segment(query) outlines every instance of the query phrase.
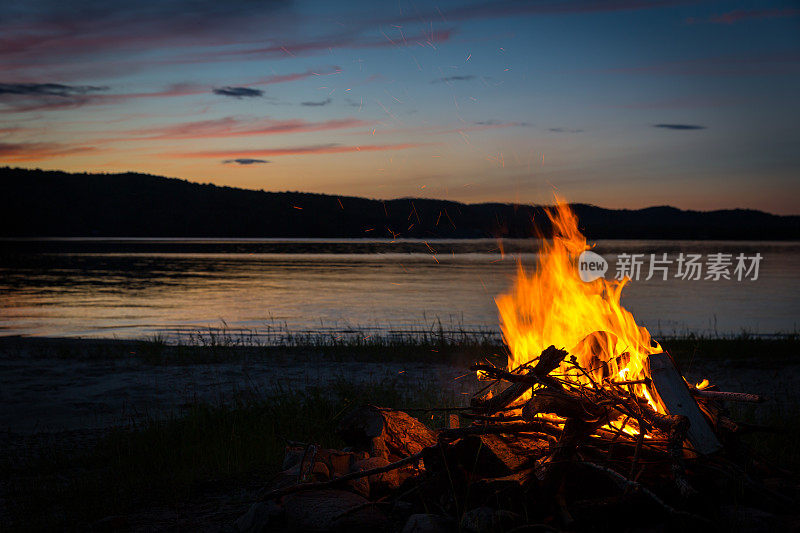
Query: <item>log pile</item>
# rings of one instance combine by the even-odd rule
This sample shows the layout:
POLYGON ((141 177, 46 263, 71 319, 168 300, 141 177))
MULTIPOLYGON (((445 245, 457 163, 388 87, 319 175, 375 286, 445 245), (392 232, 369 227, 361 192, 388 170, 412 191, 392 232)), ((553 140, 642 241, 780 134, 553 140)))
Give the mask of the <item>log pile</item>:
POLYGON ((288 445, 282 480, 263 494, 262 500, 237 522, 237 531, 401 531, 405 533, 428 531, 566 531, 779 530, 799 525, 788 517, 796 512, 793 499, 797 485, 787 480, 791 490, 776 491, 758 480, 764 477, 779 477, 780 471, 767 467, 744 453, 737 436, 748 429, 727 417, 722 401, 761 401, 757 396, 689 388, 666 352, 651 359, 652 380, 627 381, 605 378, 600 382, 565 351, 551 346, 532 362, 510 371, 483 363, 471 367, 493 381, 497 394, 482 392, 473 397, 468 407, 443 409, 451 412, 449 428, 433 431, 405 412, 364 405, 342 418, 339 434, 349 447, 342 450, 325 450, 305 443, 288 445), (636 385, 646 385, 660 400, 669 414, 657 412, 649 402, 633 392, 636 385), (580 382, 566 378, 553 371, 565 365, 587 378, 580 382))

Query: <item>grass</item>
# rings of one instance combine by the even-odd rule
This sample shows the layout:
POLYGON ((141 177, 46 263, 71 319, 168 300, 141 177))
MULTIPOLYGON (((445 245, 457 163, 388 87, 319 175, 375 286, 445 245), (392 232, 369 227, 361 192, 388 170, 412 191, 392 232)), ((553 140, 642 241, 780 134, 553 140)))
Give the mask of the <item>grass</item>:
MULTIPOLYGON (((408 390, 391 381, 358 386, 343 381, 325 389, 309 389, 299 392, 245 390, 227 404, 192 403, 181 415, 165 419, 149 418, 137 426, 111 430, 92 445, 78 446, 52 440, 22 454, 0 453, 0 479, 5 479, 7 516, 0 515, 8 530, 82 530, 103 517, 132 513, 155 503, 174 506, 197 497, 207 487, 235 487, 245 480, 257 480, 262 484, 280 468, 286 438, 334 447, 342 446, 333 429, 344 412, 361 402, 401 408, 460 405, 464 398, 447 397, 441 390, 431 387, 408 390)), ((431 360, 431 356, 463 365, 495 353, 501 360, 504 348, 495 336, 447 331, 441 328, 414 338, 399 336, 332 336, 328 334, 297 336, 285 345, 247 344, 247 339, 231 331, 177 344, 162 334, 143 341, 83 341, 22 339, 0 341, 1 352, 15 347, 42 357, 130 359, 153 365, 208 363, 311 354, 354 360, 431 360)), ((726 365, 784 364, 800 353, 800 339, 796 334, 761 337, 744 334, 731 337, 680 336, 660 339, 664 347, 684 366, 698 359, 725 361, 726 365)), ((735 406, 734 417, 750 422, 784 427, 783 433, 747 436, 747 444, 771 462, 793 470, 800 470, 800 403, 787 390, 788 401, 772 407, 735 406)), ((424 421, 435 426, 444 424, 440 416, 424 421)))
MULTIPOLYGON (((24 461, 7 459, 0 464, 0 477, 8 480, 9 530, 83 529, 103 517, 127 514, 150 504, 173 505, 190 500, 206 487, 231 485, 254 476, 263 481, 280 469, 286 439, 340 448, 343 444, 335 435, 335 427, 342 415, 356 404, 369 403, 402 408, 455 405, 456 398, 449 398, 434 387, 407 391, 392 381, 360 386, 341 382, 328 389, 310 389, 301 394, 289 392, 267 399, 256 392, 241 395, 232 406, 194 404, 181 416, 161 420, 151 419, 137 427, 113 430, 88 449, 72 449, 52 443, 24 461)), ((443 418, 438 416, 424 420, 435 427, 443 425, 443 418)))
MULTIPOLYGON (((156 365, 224 363, 321 354, 328 358, 354 360, 430 361, 434 357, 440 362, 468 364, 484 357, 503 359, 507 351, 498 332, 488 329, 467 329, 455 324, 444 325, 438 319, 425 326, 408 329, 376 328, 322 329, 318 331, 292 331, 285 325, 269 325, 261 331, 230 328, 223 321, 221 326, 182 332, 178 335, 167 332, 157 332, 142 340, 0 338, 0 349, 24 351, 31 356, 74 360, 99 359, 124 359, 156 365)), ((656 337, 662 345, 681 365, 689 365, 695 360, 724 360, 732 364, 752 364, 752 358, 778 363, 789 361, 800 353, 800 333, 765 335, 742 332, 735 335, 720 335, 674 334, 656 337)))

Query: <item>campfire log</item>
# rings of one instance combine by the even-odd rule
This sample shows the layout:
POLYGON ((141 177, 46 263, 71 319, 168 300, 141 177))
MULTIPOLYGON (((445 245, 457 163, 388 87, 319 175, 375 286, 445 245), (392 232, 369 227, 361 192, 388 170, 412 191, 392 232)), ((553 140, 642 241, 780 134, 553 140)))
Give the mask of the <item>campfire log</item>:
POLYGON ((700 454, 707 455, 715 452, 723 448, 691 394, 686 382, 676 368, 673 359, 665 352, 649 355, 650 372, 655 391, 668 412, 674 415, 678 414, 687 417, 689 424, 686 435, 694 450, 700 454))
POLYGON ((572 418, 592 421, 607 417, 607 410, 580 400, 579 396, 564 390, 543 389, 535 392, 533 396, 525 405, 522 410, 522 418, 529 422, 536 420, 536 415, 544 413, 554 414, 564 418, 572 418))
POLYGON ((541 438, 540 434, 513 433, 515 434, 494 434, 470 435, 460 439, 449 449, 449 453, 469 472, 480 477, 493 478, 506 476, 533 466, 536 459, 546 454, 549 448, 549 440, 541 438))
POLYGON ((535 381, 523 382, 513 383, 501 392, 488 398, 473 398, 470 405, 488 415, 494 414, 503 409, 516 400, 532 387, 535 381))
POLYGON ((424 449, 437 443, 437 434, 416 419, 404 412, 367 405, 355 409, 343 417, 336 432, 349 446, 369 452, 373 456, 381 456, 391 461, 418 453, 424 449))
POLYGON ((491 377, 511 382, 512 384, 496 395, 489 398, 472 398, 471 403, 472 407, 490 415, 502 410, 520 397, 537 383, 549 383, 552 379, 547 375, 559 366, 568 353, 566 351, 558 349, 551 345, 541 353, 535 366, 531 369, 524 367, 518 369, 514 372, 509 372, 484 364, 473 365, 470 370, 477 371, 483 371, 491 377))
POLYGON ((693 388, 691 390, 692 395, 696 397, 722 401, 729 401, 753 403, 761 403, 766 400, 763 396, 756 394, 731 392, 711 390, 704 390, 693 388))

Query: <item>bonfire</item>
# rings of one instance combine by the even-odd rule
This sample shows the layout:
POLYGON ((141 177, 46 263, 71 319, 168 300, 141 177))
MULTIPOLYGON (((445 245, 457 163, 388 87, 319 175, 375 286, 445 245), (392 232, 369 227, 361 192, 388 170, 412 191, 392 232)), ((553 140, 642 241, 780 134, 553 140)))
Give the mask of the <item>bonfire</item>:
POLYGON ((508 349, 507 366, 478 363, 471 368, 485 384, 464 407, 438 409, 449 412, 450 427, 436 432, 406 412, 365 405, 343 417, 339 434, 350 446, 343 450, 326 450, 312 444, 289 444, 282 477, 238 523, 244 531, 268 517, 274 529, 317 530, 490 531, 605 530, 612 531, 640 528, 714 529, 714 521, 734 499, 746 497, 752 506, 773 509, 787 502, 787 498, 764 487, 751 473, 754 467, 768 469, 748 456, 737 436, 749 428, 728 418, 723 401, 762 401, 757 395, 716 391, 707 379, 694 386, 685 380, 674 361, 620 303, 625 281, 598 279, 585 283, 578 273, 578 257, 590 247, 578 228, 577 218, 565 203, 559 203, 548 213, 553 229, 552 238, 544 239, 535 270, 528 272, 520 265, 511 291, 496 298, 503 336, 508 349))

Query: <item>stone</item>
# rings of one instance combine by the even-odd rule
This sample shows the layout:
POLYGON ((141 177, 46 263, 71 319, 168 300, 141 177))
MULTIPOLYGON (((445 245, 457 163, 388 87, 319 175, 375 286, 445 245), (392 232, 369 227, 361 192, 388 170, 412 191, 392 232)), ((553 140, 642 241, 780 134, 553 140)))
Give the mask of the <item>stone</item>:
POLYGON ((461 519, 460 526, 462 530, 471 533, 489 533, 495 531, 494 522, 494 511, 491 507, 482 506, 468 511, 464 513, 461 519))
POLYGON ((729 505, 720 508, 720 524, 722 528, 731 531, 745 531, 755 533, 771 533, 782 529, 781 525, 781 520, 775 515, 758 509, 747 507, 729 505))
POLYGON ((265 533, 273 530, 280 525, 284 517, 282 508, 274 501, 259 502, 252 505, 247 512, 238 519, 235 524, 235 531, 238 533, 265 533))
POLYGON ((461 531, 469 533, 490 533, 507 531, 522 524, 523 520, 521 515, 507 510, 496 510, 487 506, 481 506, 466 512, 462 517, 460 524, 461 531))
POLYGON ((351 480, 346 483, 347 487, 353 492, 365 498, 369 498, 370 494, 370 485, 368 479, 365 477, 351 480))
POLYGON ((430 514, 414 514, 409 517, 401 533, 450 533, 455 531, 454 523, 450 518, 442 515, 430 514))
POLYGON ((383 513, 374 506, 366 505, 368 500, 351 492, 340 490, 308 490, 289 495, 284 498, 284 507, 286 518, 286 524, 288 531, 301 532, 359 532, 372 533, 386 530, 389 526, 389 522, 383 513))

